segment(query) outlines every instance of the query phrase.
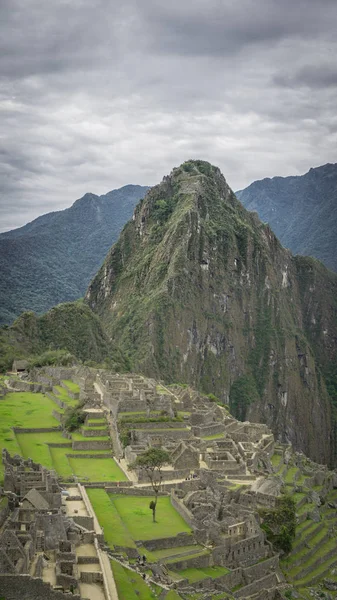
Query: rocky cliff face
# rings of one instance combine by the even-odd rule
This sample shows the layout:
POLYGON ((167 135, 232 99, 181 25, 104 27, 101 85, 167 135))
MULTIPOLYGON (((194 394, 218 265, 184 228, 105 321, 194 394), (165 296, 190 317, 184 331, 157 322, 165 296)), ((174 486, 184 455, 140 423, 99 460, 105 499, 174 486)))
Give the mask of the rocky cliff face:
POLYGON ((318 462, 335 463, 334 408, 326 386, 329 371, 334 388, 333 364, 336 358, 336 305, 337 277, 313 259, 294 258, 289 251, 283 248, 269 227, 261 223, 255 214, 247 212, 235 197, 218 168, 202 161, 189 161, 176 169, 157 186, 151 189, 135 210, 133 218, 125 227, 87 291, 86 301, 102 318, 108 333, 129 357, 134 369, 170 382, 188 382, 231 403, 232 412, 240 418, 267 423, 282 441, 290 441, 318 462))

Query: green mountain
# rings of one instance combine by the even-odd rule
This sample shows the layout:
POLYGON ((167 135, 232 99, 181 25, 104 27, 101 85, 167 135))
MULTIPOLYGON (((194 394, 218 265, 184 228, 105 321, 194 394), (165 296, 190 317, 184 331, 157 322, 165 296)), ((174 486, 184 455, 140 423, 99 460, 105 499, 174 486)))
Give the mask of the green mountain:
POLYGON ((284 246, 290 248, 293 253, 312 256, 318 258, 329 268, 337 272, 337 164, 327 164, 316 168, 312 168, 304 176, 281 177, 267 178, 253 183, 245 189, 235 192, 238 198, 248 210, 257 212, 261 220, 268 222, 284 246))
POLYGON ((5 326, 0 329, 0 371, 11 369, 14 358, 35 358, 45 354, 53 356, 53 350, 65 350, 81 361, 104 364, 109 368, 115 368, 122 371, 128 369, 128 364, 121 353, 108 338, 100 320, 90 309, 87 305, 81 302, 59 304, 41 317, 32 312, 25 312, 9 327, 5 326))
POLYGON ((77 299, 83 295, 91 279, 100 267, 111 245, 117 238, 124 224, 132 215, 136 202, 145 195, 149 187, 128 185, 102 196, 87 194, 76 202, 68 209, 43 215, 21 228, 0 234, 0 324, 9 324, 23 311, 31 310, 41 314, 58 303, 77 299))
POLYGON ((172 382, 186 382, 231 404, 232 411, 237 417, 267 423, 281 441, 288 441, 318 462, 336 464, 335 402, 337 403, 336 346, 337 334, 337 277, 315 259, 295 257, 281 245, 269 226, 260 222, 256 214, 248 212, 235 197, 218 168, 202 161, 188 161, 175 170, 158 185, 151 189, 135 209, 133 219, 128 222, 87 291, 85 300, 102 321, 106 333, 128 358, 134 370, 172 382))

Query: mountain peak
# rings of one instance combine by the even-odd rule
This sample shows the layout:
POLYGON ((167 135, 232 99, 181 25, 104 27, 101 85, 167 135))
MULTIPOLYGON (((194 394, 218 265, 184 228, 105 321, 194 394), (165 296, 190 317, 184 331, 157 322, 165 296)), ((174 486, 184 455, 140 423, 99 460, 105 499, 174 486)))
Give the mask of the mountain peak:
POLYGON ((278 436, 316 458, 331 460, 333 449, 328 440, 332 428, 328 398, 324 385, 315 372, 315 359, 308 339, 315 339, 315 348, 332 349, 336 326, 332 312, 328 308, 337 287, 336 278, 331 280, 331 294, 325 307, 320 291, 329 287, 324 282, 328 272, 318 263, 305 259, 294 259, 289 251, 283 248, 269 227, 261 223, 255 214, 249 213, 238 201, 218 168, 204 161, 184 162, 149 191, 136 207, 132 220, 128 222, 87 291, 85 300, 102 319, 108 335, 128 357, 132 368, 152 377, 158 377, 169 383, 179 381, 189 383, 228 402, 230 396, 235 416, 266 421, 278 436), (322 327, 296 337, 304 322, 319 323, 324 321, 324 336, 322 327), (318 439, 316 427, 327 432, 326 439, 318 439), (292 424, 300 421, 304 424, 300 433, 292 424), (311 306, 315 306, 315 315, 310 314, 311 306), (310 402, 314 417, 307 408, 310 402), (306 293, 311 303, 307 304, 306 293))

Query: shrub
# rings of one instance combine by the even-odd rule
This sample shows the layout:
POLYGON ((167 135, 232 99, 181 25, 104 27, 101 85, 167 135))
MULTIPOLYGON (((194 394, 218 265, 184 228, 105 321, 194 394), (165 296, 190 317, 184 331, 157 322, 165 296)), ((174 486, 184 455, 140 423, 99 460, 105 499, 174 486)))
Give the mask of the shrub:
POLYGON ((280 550, 287 554, 292 550, 292 543, 295 537, 296 531, 296 505, 294 499, 287 495, 285 495, 278 499, 277 505, 275 509, 261 509, 259 512, 262 522, 261 528, 266 532, 267 539, 274 545, 275 549, 280 550))
POLYGON ((81 426, 85 422, 86 414, 82 409, 85 403, 81 403, 74 407, 70 407, 66 409, 65 415, 64 426, 67 431, 71 432, 76 430, 80 428, 81 426))

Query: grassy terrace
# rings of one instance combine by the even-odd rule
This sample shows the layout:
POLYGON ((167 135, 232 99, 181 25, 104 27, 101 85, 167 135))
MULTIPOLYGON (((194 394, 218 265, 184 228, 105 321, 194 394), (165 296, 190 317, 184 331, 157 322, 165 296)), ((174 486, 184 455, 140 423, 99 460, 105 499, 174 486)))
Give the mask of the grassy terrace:
POLYGON ((164 537, 174 536, 181 532, 191 532, 190 528, 172 506, 169 497, 160 497, 158 501, 157 516, 157 523, 152 523, 152 513, 149 507, 149 503, 154 498, 145 496, 127 496, 109 495, 102 489, 88 489, 87 492, 101 526, 103 526, 105 538, 110 546, 115 546, 135 547, 135 540, 149 540, 164 537))
MULTIPOLYGON (((319 507, 320 518, 319 522, 313 521, 308 518, 299 524, 296 529, 296 536, 291 553, 281 561, 281 565, 288 582, 295 586, 303 598, 311 598, 308 587, 313 586, 318 595, 321 591, 321 581, 324 577, 337 581, 337 574, 333 571, 337 568, 336 542, 337 515, 335 509, 329 508, 328 503, 337 501, 337 490, 332 490, 325 499, 325 503, 319 507)), ((315 503, 306 501, 300 507, 299 505, 308 495, 309 491, 291 493, 294 476, 298 470, 297 467, 291 467, 283 470, 283 475, 288 489, 297 504, 297 515, 310 514, 316 507, 315 503)), ((296 482, 305 483, 306 476, 300 475, 296 482)), ((316 485, 315 490, 319 495, 322 488, 316 485)))
POLYGON ((194 568, 185 569, 185 570, 178 571, 179 575, 184 578, 187 578, 190 583, 193 583, 199 581, 208 577, 216 578, 225 575, 229 573, 229 569, 219 566, 214 567, 194 568))
POLYGON ((211 440, 222 439, 224 437, 224 433, 220 433, 216 434, 208 436, 203 436, 202 439, 207 440, 211 440))
MULTIPOLYGON (((27 392, 14 392, 6 395, 0 402, 0 437, 1 447, 6 447, 11 454, 19 454, 25 458, 31 458, 50 469, 54 469, 62 478, 67 479, 75 475, 82 481, 125 481, 126 477, 115 461, 111 458, 90 459, 86 458, 72 457, 72 454, 91 454, 98 457, 102 454, 107 454, 111 450, 72 450, 72 441, 110 441, 109 435, 103 436, 85 437, 79 432, 74 432, 70 439, 63 437, 61 431, 55 430, 60 424, 52 415, 53 410, 63 412, 53 400, 44 394, 27 392), (53 432, 14 433, 12 427, 37 429, 44 428, 56 428, 53 432), (63 444, 62 448, 52 447, 48 444, 63 444)), ((70 399, 65 389, 57 385, 61 399, 71 405, 76 405, 78 401, 70 399)), ((1 463, 0 468, 0 483, 3 478, 3 467, 1 463)), ((106 425, 106 420, 101 422, 95 423, 101 427, 106 425)))
MULTIPOLYGON (((158 598, 162 590, 159 586, 152 585, 151 588, 145 583, 139 574, 129 570, 116 561, 112 560, 111 565, 117 588, 119 598, 130 600, 153 600, 158 598)), ((167 595, 165 600, 179 600, 180 596, 174 591, 175 595, 171 596, 167 595)))
MULTIPOLYGON (((59 423, 52 415, 52 411, 57 406, 48 397, 41 393, 19 392, 13 392, 6 395, 0 402, 1 415, 0 436, 1 447, 6 448, 13 454, 21 454, 21 449, 17 439, 11 427, 32 428, 58 427, 59 423)), ((1 462, 0 467, 0 482, 3 478, 3 466, 1 462)))
POLYGON ((56 393, 58 398, 69 406, 75 406, 78 404, 78 400, 71 398, 68 394, 66 389, 59 385, 55 385, 53 389, 54 389, 56 393))
POLYGON ((70 380, 63 380, 63 382, 66 386, 70 392, 74 393, 78 393, 80 392, 80 388, 79 385, 70 380))
POLYGON ((133 496, 128 496, 130 497, 110 495, 110 499, 128 530, 134 540, 148 540, 157 538, 174 536, 181 532, 186 532, 190 533, 191 529, 172 506, 169 497, 160 497, 158 501, 157 514, 157 523, 152 523, 152 512, 149 508, 149 504, 153 498, 152 496, 143 496, 139 497, 133 496))
POLYGON ((88 459, 86 458, 73 458, 69 457, 69 464, 74 474, 82 481, 127 481, 127 477, 117 464, 113 458, 88 459))

